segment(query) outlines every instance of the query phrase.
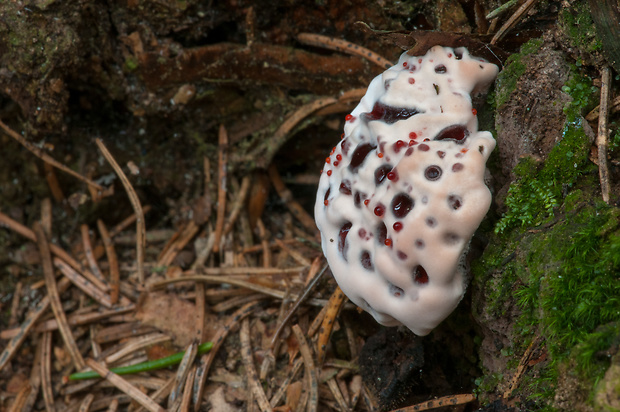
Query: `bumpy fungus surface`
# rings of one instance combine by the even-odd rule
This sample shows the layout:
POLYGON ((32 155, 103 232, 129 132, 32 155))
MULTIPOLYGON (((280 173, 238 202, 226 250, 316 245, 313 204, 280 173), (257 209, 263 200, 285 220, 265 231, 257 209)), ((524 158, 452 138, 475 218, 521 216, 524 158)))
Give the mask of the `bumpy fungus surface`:
POLYGON ((490 132, 478 132, 476 114, 469 95, 486 91, 498 72, 497 66, 472 56, 463 48, 454 49, 435 46, 423 58, 403 54, 397 64, 374 79, 358 106, 347 116, 343 138, 327 158, 320 181, 315 208, 315 217, 322 236, 322 247, 338 284, 351 301, 371 313, 379 323, 388 326, 403 324, 418 335, 426 335, 454 310, 464 293, 465 281, 460 261, 468 242, 490 207, 491 195, 484 182, 485 162, 496 144, 490 132))

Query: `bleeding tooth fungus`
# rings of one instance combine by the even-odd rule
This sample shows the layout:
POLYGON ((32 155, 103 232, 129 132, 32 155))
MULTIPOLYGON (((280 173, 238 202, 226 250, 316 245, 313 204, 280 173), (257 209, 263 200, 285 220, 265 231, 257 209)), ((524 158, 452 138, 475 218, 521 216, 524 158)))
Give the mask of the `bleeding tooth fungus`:
POLYGON ((318 189, 315 216, 322 238, 322 247, 338 284, 351 301, 370 312, 379 323, 389 326, 403 324, 418 335, 426 335, 453 311, 463 296, 467 284, 461 259, 472 236, 489 209, 492 195, 484 182, 485 164, 496 143, 489 131, 478 131, 476 111, 472 106, 471 95, 473 91, 486 91, 498 73, 498 66, 470 56, 466 49, 434 46, 422 58, 402 54, 399 62, 374 79, 357 107, 345 117, 344 140, 327 159, 318 189), (424 134, 424 144, 416 142, 421 130, 424 134), (411 74, 415 70, 414 82, 411 74))

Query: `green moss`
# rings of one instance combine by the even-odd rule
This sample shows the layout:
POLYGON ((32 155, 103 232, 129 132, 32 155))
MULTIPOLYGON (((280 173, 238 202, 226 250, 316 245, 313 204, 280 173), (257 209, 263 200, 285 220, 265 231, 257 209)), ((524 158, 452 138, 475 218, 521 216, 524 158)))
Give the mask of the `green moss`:
POLYGON ((620 323, 620 284, 616 275, 620 272, 620 209, 609 206, 602 202, 592 203, 593 190, 590 185, 579 183, 579 187, 572 193, 569 211, 562 204, 558 209, 559 220, 543 230, 522 232, 515 228, 508 233, 491 239, 489 246, 475 268, 476 273, 495 273, 492 279, 483 275, 478 286, 484 285, 487 302, 485 308, 490 315, 505 316, 499 309, 514 296, 514 302, 522 311, 514 323, 514 340, 508 350, 514 350, 517 360, 535 336, 542 337, 549 359, 545 367, 525 375, 518 389, 518 393, 543 407, 550 407, 553 401, 555 387, 562 363, 574 365, 586 387, 594 388, 609 366, 609 358, 599 356, 618 344, 618 330, 620 323))
POLYGON ((602 50, 602 42, 597 38, 594 23, 591 16, 589 6, 587 1, 574 1, 569 9, 568 7, 563 8, 559 14, 559 27, 569 38, 573 46, 590 53, 597 51, 602 50))
POLYGON ((502 233, 509 229, 516 227, 537 226, 550 222, 554 216, 554 211, 562 201, 562 197, 572 188, 577 180, 589 171, 590 166, 588 161, 589 147, 591 143, 584 130, 582 112, 594 105, 596 97, 595 89, 592 85, 592 79, 578 72, 577 67, 573 66, 573 73, 563 89, 564 93, 569 93, 572 99, 564 108, 566 116, 566 121, 560 142, 551 150, 544 165, 540 167, 530 158, 522 159, 515 169, 516 180, 511 184, 505 201, 506 211, 495 227, 496 233, 502 233))
POLYGON ((496 85, 495 100, 495 106, 499 108, 500 107, 507 102, 510 96, 515 89, 519 78, 526 72, 526 68, 525 57, 538 51, 543 43, 542 39, 533 39, 522 45, 519 53, 511 55, 507 60, 505 66, 498 76, 496 85))

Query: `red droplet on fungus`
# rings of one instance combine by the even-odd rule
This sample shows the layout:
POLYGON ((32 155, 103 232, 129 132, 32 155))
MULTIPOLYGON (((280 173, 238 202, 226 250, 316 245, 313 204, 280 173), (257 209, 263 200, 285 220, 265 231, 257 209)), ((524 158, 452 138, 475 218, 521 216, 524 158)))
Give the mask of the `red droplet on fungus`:
POLYGON ((377 153, 377 155, 379 158, 383 158, 384 154, 382 153, 377 153))
POLYGON ((336 157, 337 160, 340 161, 342 160, 342 156, 341 154, 337 154, 336 157))
POLYGON ((331 162, 331 158, 329 157, 327 157, 325 161, 325 162, 329 164, 331 162))
POLYGON ((329 170, 326 172, 328 176, 331 176, 332 174, 332 170, 329 170))
POLYGON ((477 110, 476 109, 472 109, 472 113, 475 117, 477 114, 477 110))
POLYGON ((345 121, 350 121, 354 119, 354 116, 350 114, 347 114, 345 117, 345 121))
POLYGON ((334 161, 333 164, 334 167, 336 167, 340 164, 339 163, 338 161, 334 161))
POLYGON ((388 238, 388 239, 385 240, 384 243, 386 246, 391 247, 392 245, 392 240, 388 238))
POLYGON ((368 206, 367 205, 369 204, 370 200, 371 199, 365 199, 364 201, 364 205, 368 206))
POLYGON ((413 132, 410 132, 409 134, 409 138, 412 139, 416 139, 417 137, 417 133, 413 132))
POLYGON ((388 180, 396 182, 397 180, 398 182, 398 174, 396 170, 393 170, 389 172, 388 171, 387 176, 388 180))
POLYGON ((402 230, 403 226, 402 222, 396 222, 393 224, 393 228, 396 232, 400 232, 398 231, 402 230))
POLYGON ((329 201, 328 200, 324 200, 324 205, 327 206, 328 206, 329 201))
POLYGON ((413 78, 409 78, 408 80, 409 84, 415 84, 415 79, 413 78))
POLYGON ((384 215, 385 211, 385 206, 381 205, 383 204, 378 204, 375 208, 374 210, 374 214, 379 217, 381 217, 384 215))

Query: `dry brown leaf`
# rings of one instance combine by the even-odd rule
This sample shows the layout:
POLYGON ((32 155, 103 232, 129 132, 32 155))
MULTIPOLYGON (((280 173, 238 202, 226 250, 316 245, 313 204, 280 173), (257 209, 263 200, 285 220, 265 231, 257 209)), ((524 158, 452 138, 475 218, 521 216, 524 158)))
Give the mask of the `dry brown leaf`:
POLYGON ((172 336, 175 344, 181 347, 185 347, 190 344, 194 336, 194 330, 196 309, 194 304, 179 297, 173 294, 168 294, 160 292, 152 292, 147 295, 136 314, 136 319, 140 320, 143 324, 154 327, 172 336))

